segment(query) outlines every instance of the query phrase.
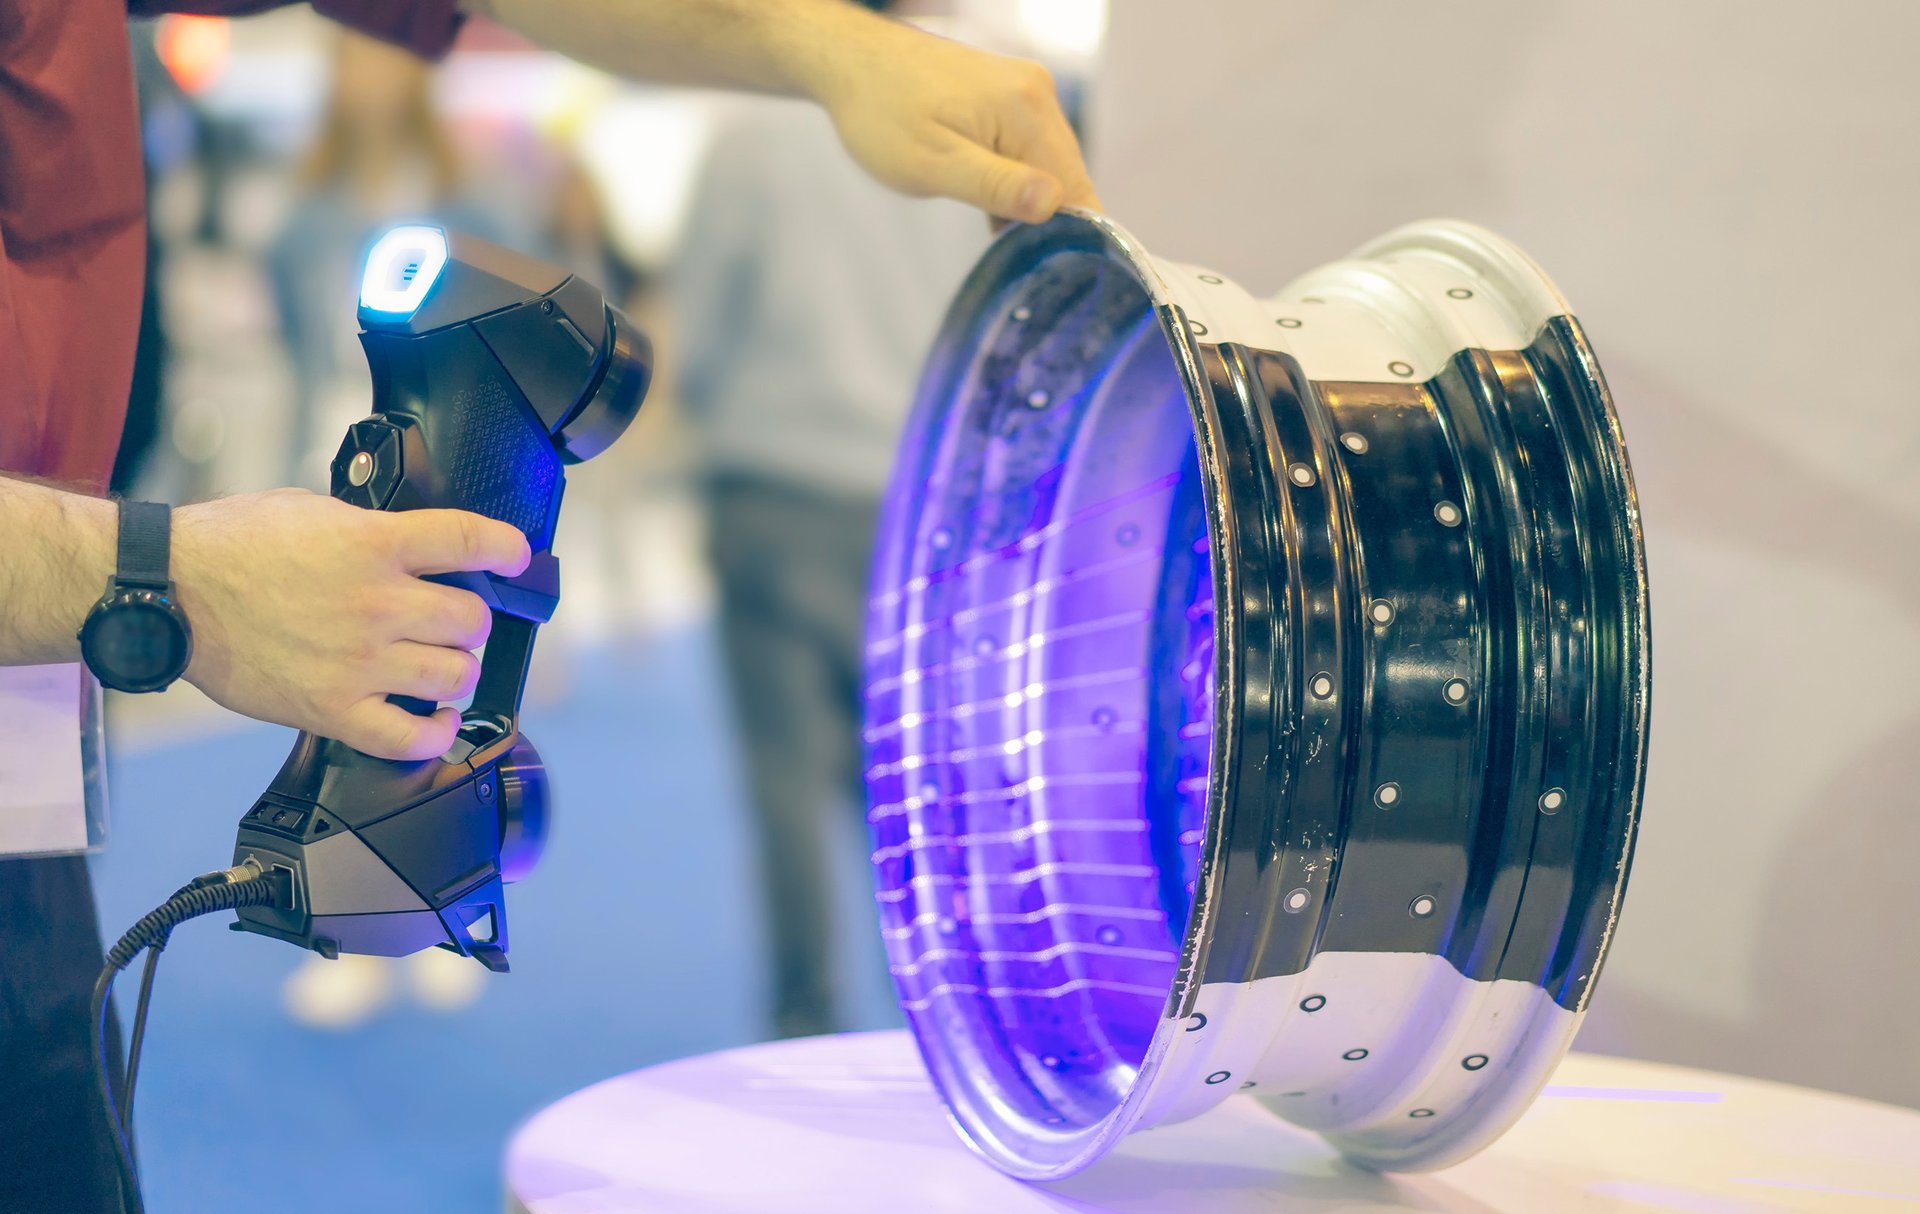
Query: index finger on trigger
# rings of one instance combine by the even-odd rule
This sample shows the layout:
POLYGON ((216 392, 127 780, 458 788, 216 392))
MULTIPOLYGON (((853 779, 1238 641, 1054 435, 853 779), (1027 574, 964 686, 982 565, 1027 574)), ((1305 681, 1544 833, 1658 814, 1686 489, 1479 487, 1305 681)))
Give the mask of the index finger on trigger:
POLYGON ((531 558, 530 546, 521 531, 508 524, 466 511, 439 509, 408 511, 392 516, 404 526, 398 550, 402 563, 409 572, 419 575, 474 571, 512 577, 524 572, 531 558))

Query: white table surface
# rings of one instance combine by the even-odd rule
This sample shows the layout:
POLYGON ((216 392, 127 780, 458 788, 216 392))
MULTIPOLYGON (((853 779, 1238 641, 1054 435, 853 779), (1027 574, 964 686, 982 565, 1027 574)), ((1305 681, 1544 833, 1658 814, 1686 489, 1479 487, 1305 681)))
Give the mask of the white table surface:
POLYGON ((1650 1063, 1574 1054, 1520 1124, 1485 1152, 1447 1171, 1383 1177, 1346 1166, 1325 1145, 1238 1096, 1198 1119, 1133 1135, 1101 1163, 1070 1180, 1035 1186, 1008 1179, 970 1153, 952 1131, 904 1031, 780 1041, 678 1061, 622 1075, 568 1096, 535 1115, 508 1144, 506 1170, 509 1214, 778 1214, 937 1214, 1341 1212, 1412 1210, 1488 1214, 1595 1211, 1751 1214, 1781 1211, 1920 1212, 1920 1112, 1779 1084, 1650 1063))

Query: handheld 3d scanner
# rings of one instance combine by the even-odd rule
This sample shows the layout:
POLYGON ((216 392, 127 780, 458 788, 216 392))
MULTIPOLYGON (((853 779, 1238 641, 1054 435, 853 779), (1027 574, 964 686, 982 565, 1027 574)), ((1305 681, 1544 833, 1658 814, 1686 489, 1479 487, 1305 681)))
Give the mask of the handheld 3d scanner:
MULTIPOLYGON (((568 465, 593 457, 615 441, 635 415, 650 379, 651 344, 596 288, 557 267, 432 226, 402 226, 385 233, 368 255, 360 296, 361 341, 372 370, 374 413, 350 427, 331 467, 333 496, 368 509, 460 508, 510 523, 526 534, 534 556, 520 577, 457 573, 430 579, 474 591, 489 604, 493 619, 478 682, 454 745, 438 759, 410 762, 376 759, 339 742, 302 732, 277 776, 240 822, 233 862, 291 874, 292 906, 241 908, 238 927, 336 956, 341 952, 400 956, 435 944, 475 958, 494 971, 507 969, 508 934, 502 886, 530 872, 542 847, 549 808, 546 770, 517 721, 537 628, 551 617, 559 596, 558 563, 551 550, 568 465)), ((411 711, 429 715, 437 704, 395 698, 411 711)))

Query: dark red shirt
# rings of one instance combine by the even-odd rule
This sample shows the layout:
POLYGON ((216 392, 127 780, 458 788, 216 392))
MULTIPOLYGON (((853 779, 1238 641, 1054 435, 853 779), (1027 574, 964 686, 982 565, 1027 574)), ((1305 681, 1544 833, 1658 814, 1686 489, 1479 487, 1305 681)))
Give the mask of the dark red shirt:
MULTIPOLYGON (((278 7, 290 0, 5 0, 0 5, 0 470, 102 487, 112 467, 127 403, 140 305, 145 243, 143 167, 125 19, 172 11, 236 15, 278 7)), ((462 21, 454 0, 312 0, 322 14, 432 58, 445 53, 462 21)))

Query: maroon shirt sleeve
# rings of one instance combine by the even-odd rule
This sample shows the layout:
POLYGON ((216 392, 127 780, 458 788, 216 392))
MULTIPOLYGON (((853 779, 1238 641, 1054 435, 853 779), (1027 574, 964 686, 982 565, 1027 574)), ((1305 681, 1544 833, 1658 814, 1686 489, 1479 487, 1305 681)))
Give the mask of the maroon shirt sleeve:
MULTIPOLYGON (((430 60, 442 57, 451 46, 465 17, 455 0, 311 0, 311 7, 321 15, 369 35, 400 46, 430 60)), ((168 13, 238 16, 286 6, 295 0, 128 0, 128 12, 134 16, 150 16, 168 13)))
POLYGON ((139 141, 125 15, 116 0, 76 0, 23 4, 0 0, 0 470, 102 487, 112 466, 127 400, 139 311, 145 246, 139 141))
MULTIPOLYGON (((0 0, 0 471, 103 487, 113 463, 127 400, 139 311, 145 238, 140 145, 125 23, 128 16, 172 11, 236 16, 281 6, 274 0, 0 0)), ((314 0, 313 7, 323 14, 430 58, 445 54, 462 24, 456 0, 314 0)))

